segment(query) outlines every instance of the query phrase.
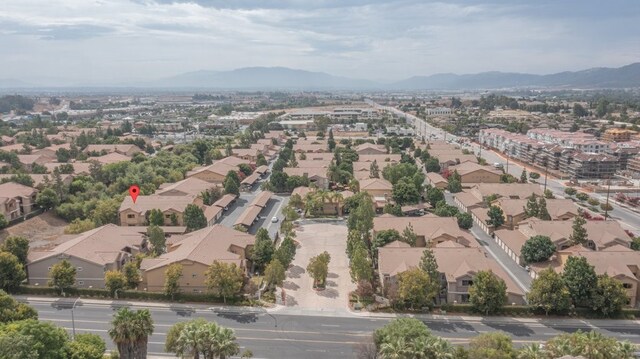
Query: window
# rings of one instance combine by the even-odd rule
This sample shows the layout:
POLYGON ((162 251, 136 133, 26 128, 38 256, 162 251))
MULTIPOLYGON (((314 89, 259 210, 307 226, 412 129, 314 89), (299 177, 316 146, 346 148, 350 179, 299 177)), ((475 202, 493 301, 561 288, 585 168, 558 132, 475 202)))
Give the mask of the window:
POLYGON ((48 267, 48 271, 50 271, 52 268, 53 267, 48 267))
POLYGON ((84 285, 84 281, 77 281, 77 285, 84 285))
POLYGON ((77 267, 77 271, 80 272, 83 270, 83 267, 77 267))
POLYGON ((468 303, 469 301, 469 295, 467 294, 463 294, 459 297, 461 298, 461 303, 468 303))
POLYGON ((195 274, 194 272, 192 275, 192 278, 196 278, 197 276, 196 272, 195 274))
POLYGON ((170 219, 171 215, 169 214, 165 214, 165 218, 168 219, 170 219))
POLYGON ((471 280, 462 280, 462 286, 471 286, 473 285, 473 281, 471 280))
POLYGON ((623 287, 626 289, 628 289, 632 288, 632 284, 627 283, 623 283, 623 287))
POLYGON ((132 219, 135 218, 135 214, 128 214, 127 217, 128 219, 132 219))

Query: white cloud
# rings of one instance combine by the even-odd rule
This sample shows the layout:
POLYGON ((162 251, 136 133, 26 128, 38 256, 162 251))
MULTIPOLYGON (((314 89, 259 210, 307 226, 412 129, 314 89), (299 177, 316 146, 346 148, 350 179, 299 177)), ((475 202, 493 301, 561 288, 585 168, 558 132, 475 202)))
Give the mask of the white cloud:
MULTIPOLYGON (((559 15, 560 11, 550 7, 548 15, 526 4, 473 2, 469 4, 412 0, 386 1, 270 1, 211 1, 185 2, 138 0, 48 0, 45 6, 37 0, 4 0, 0 12, 0 47, 12 50, 0 58, 0 78, 36 79, 44 76, 62 78, 71 83, 121 83, 162 77, 203 69, 225 70, 246 66, 287 66, 353 77, 396 79, 417 74, 430 74, 438 72, 476 72, 494 70, 544 73, 603 65, 618 66, 633 61, 640 55, 637 39, 640 31, 638 13, 629 12, 626 18, 621 18, 620 11, 608 17, 593 18, 587 8, 575 17, 559 15)), ((599 6, 586 1, 582 7, 599 6)))

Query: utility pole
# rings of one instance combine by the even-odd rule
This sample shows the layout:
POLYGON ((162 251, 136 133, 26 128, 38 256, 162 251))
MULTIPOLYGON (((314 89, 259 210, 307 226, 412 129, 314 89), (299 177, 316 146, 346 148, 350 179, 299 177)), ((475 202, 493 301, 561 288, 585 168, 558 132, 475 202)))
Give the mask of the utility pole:
POLYGON ((605 207, 604 220, 606 221, 608 218, 609 197, 610 193, 610 182, 611 184, 610 177, 607 181, 607 193, 605 207))
POLYGON ((549 162, 545 161, 545 172, 544 187, 544 191, 542 192, 546 192, 547 188, 547 184, 548 168, 548 163, 549 162))

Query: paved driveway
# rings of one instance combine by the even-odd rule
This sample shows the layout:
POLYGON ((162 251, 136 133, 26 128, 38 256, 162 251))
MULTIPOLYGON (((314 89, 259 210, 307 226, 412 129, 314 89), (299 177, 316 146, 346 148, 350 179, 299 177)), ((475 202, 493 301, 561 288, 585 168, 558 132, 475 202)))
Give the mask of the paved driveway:
POLYGON ((335 222, 333 223, 314 223, 301 225, 296 232, 296 239, 299 243, 293 263, 287 272, 287 278, 283 285, 286 298, 284 304, 280 301, 282 295, 278 295, 278 303, 291 307, 325 309, 348 308, 348 293, 354 290, 355 286, 351 281, 346 251, 347 228, 345 222, 335 222), (326 250, 331 256, 326 290, 316 291, 312 288, 313 280, 306 271, 310 258, 319 254, 326 250))

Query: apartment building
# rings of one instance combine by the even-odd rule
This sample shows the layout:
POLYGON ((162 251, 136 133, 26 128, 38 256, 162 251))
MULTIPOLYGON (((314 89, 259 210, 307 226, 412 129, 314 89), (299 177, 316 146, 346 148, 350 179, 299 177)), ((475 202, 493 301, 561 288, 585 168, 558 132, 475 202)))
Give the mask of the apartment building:
POLYGON ((6 220, 12 220, 30 213, 34 210, 35 202, 38 191, 37 189, 13 182, 7 182, 0 185, 0 213, 3 214, 6 220))
POLYGON ((118 211, 119 218, 121 226, 144 226, 148 224, 148 220, 149 212, 154 209, 158 209, 162 212, 164 220, 164 225, 169 226, 173 225, 180 226, 184 226, 184 220, 183 215, 186 208, 189 204, 194 204, 204 209, 204 206, 201 197, 192 195, 178 196, 153 194, 148 196, 138 196, 135 204, 130 196, 125 197, 118 211))
POLYGON ((397 217, 390 214, 385 214, 380 216, 375 217, 373 223, 373 230, 372 237, 375 237, 376 233, 385 230, 395 230, 401 234, 407 227, 411 226, 417 237, 416 247, 435 247, 439 245, 470 247, 476 247, 477 243, 470 233, 459 228, 456 219, 452 217, 440 217, 433 215, 427 215, 419 217, 397 217))
POLYGON ((633 136, 637 134, 637 132, 632 130, 617 128, 612 128, 605 130, 601 137, 602 141, 612 142, 623 142, 630 141, 633 136))

